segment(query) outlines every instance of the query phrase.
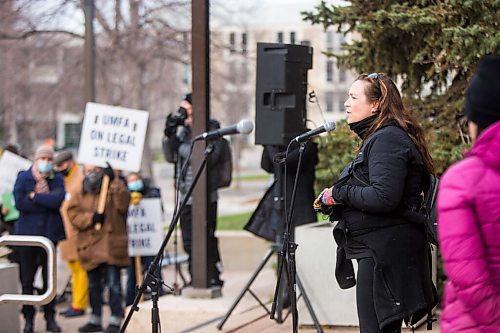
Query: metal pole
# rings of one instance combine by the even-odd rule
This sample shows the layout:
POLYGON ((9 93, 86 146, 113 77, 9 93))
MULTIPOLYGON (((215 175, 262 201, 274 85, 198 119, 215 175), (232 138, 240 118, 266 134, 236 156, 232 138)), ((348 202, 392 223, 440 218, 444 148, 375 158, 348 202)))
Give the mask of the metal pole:
POLYGON ((94 16, 94 0, 84 0, 84 5, 83 5, 85 20, 85 29, 84 52, 84 71, 85 99, 86 102, 95 102, 96 99, 95 94, 95 43, 93 26, 94 16))
MULTIPOLYGON (((210 111, 209 106, 210 87, 209 80, 209 74, 210 70, 209 61, 209 0, 194 0, 192 3, 192 64, 193 86, 193 133, 202 133, 207 131, 210 111)), ((192 217, 192 258, 193 274, 192 278, 193 286, 197 288, 204 288, 208 287, 207 228, 207 201, 208 196, 207 177, 207 170, 205 170, 198 182, 197 189, 193 194, 192 217)), ((194 152, 192 165, 194 170, 200 165, 203 159, 203 151, 204 147, 196 146, 194 152)))

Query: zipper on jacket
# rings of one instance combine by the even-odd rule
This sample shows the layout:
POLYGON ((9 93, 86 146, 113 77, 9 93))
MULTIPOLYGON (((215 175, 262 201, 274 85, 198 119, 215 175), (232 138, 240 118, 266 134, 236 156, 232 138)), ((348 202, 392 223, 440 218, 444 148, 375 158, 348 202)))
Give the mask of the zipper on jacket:
POLYGON ((367 183, 358 177, 357 177, 355 172, 354 171, 353 169, 353 177, 364 185, 366 186, 370 186, 371 185, 367 183))

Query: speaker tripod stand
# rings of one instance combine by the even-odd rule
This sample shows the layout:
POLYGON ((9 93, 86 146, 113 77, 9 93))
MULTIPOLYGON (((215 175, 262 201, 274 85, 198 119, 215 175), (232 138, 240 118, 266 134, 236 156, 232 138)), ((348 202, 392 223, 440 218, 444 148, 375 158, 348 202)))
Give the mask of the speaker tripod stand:
MULTIPOLYGON (((303 285, 295 269, 295 252, 297 245, 290 238, 290 219, 293 213, 293 208, 284 229, 283 240, 283 244, 279 241, 273 244, 264 256, 249 280, 239 294, 222 320, 217 326, 220 331, 223 326, 246 293, 249 292, 259 304, 267 313, 271 319, 275 319, 279 323, 283 323, 291 312, 292 312, 294 332, 296 332, 298 319, 296 305, 297 300, 302 297, 315 326, 317 332, 323 332, 303 285), (274 299, 271 310, 269 310, 265 303, 261 301, 257 295, 252 291, 251 287, 257 277, 275 252, 278 254, 279 269, 278 270, 278 279, 275 292, 274 299), (283 292, 284 283, 281 283, 281 273, 284 268, 287 274, 288 294, 290 302, 290 309, 283 319, 283 297, 277 296, 283 292), (300 293, 297 296, 296 289, 296 285, 300 293), (274 317, 277 311, 277 318, 274 317), (293 263, 290 261, 293 257, 293 263), (282 264, 286 261, 286 264, 282 264)), ((281 212, 281 203, 282 199, 281 192, 281 174, 280 167, 276 169, 277 188, 279 195, 274 198, 278 212, 281 212)), ((292 197, 292 205, 293 205, 302 155, 306 145, 301 143, 299 150, 299 160, 294 185, 292 197)))
MULTIPOLYGON (((229 318, 239 303, 247 292, 253 297, 266 312, 269 315, 271 315, 271 311, 265 303, 259 299, 259 298, 251 288, 254 282, 260 273, 274 253, 278 253, 282 245, 273 244, 266 253, 248 281, 239 294, 222 320, 217 326, 218 330, 222 330, 223 326, 229 318)), ((296 275, 296 280, 298 288, 300 292, 298 299, 302 297, 307 308, 310 314, 317 332, 323 332, 321 327, 315 314, 309 299, 298 275, 296 275)), ((281 303, 277 305, 278 311, 278 315, 276 319, 277 323, 283 323, 291 312, 289 310, 283 319, 282 312, 282 305, 281 303)))

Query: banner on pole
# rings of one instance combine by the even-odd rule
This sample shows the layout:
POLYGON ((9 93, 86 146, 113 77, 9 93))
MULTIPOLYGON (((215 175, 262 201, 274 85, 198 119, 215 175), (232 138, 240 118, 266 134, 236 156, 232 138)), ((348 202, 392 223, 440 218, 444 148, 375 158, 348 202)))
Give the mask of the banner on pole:
POLYGON ((128 226, 128 253, 130 257, 137 256, 151 256, 156 255, 163 241, 163 224, 161 204, 161 198, 145 198, 147 199, 142 199, 138 205, 129 205, 127 222, 128 226))
POLYGON ((78 162, 84 164, 90 164, 105 167, 107 161, 115 169, 138 172, 140 169, 149 113, 145 111, 93 103, 87 103, 84 117, 78 154, 78 162))
POLYGON ((21 171, 27 170, 31 165, 32 163, 31 161, 9 151, 4 151, 0 159, 0 197, 5 193, 11 193, 13 189, 18 173, 21 171))

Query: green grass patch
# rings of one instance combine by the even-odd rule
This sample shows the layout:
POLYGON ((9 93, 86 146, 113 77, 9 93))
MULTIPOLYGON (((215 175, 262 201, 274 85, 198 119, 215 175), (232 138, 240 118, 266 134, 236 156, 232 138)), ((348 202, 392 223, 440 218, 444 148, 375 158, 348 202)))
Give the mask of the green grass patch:
POLYGON ((243 230, 243 226, 248 222, 253 212, 252 211, 248 212, 230 215, 219 216, 217 222, 217 230, 229 230, 234 231, 243 230))
POLYGON ((247 181, 258 181, 265 180, 269 179, 270 176, 271 175, 263 173, 265 174, 260 174, 248 175, 236 177, 232 180, 247 181))

